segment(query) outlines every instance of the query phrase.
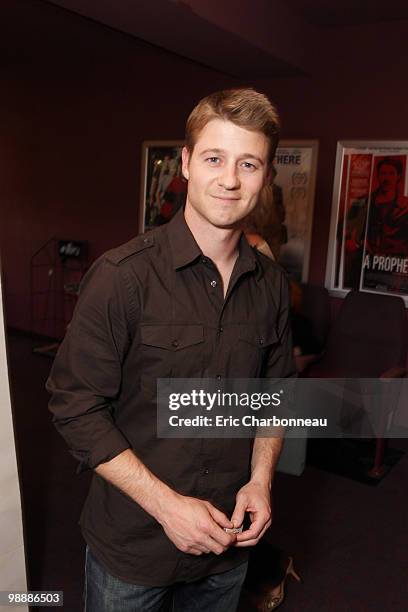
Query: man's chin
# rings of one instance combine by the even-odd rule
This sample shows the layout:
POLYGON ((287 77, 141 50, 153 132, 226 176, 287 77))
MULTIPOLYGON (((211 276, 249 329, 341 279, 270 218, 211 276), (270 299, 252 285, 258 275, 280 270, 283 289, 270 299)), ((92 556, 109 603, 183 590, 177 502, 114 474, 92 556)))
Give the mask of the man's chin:
POLYGON ((189 210, 199 217, 204 221, 215 228, 227 230, 234 230, 242 228, 243 221, 249 213, 244 213, 232 214, 232 211, 228 211, 221 212, 218 210, 201 210, 190 205, 189 210))
POLYGON ((242 228, 243 223, 248 215, 248 213, 244 214, 232 215, 220 215, 216 214, 212 215, 209 219, 212 224, 216 227, 223 229, 238 229, 242 228))
POLYGON ((220 229, 230 230, 234 230, 239 229, 242 227, 242 219, 240 218, 241 219, 229 220, 218 220, 220 219, 211 220, 212 225, 220 229))

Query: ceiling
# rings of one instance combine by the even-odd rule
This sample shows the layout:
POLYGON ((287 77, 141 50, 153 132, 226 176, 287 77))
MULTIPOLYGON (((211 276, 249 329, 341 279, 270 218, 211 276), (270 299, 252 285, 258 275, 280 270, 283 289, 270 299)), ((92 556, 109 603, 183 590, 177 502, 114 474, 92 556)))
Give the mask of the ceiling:
POLYGON ((408 0, 304 0, 286 0, 289 6, 308 23, 316 26, 327 27, 340 27, 358 25, 365 25, 395 21, 408 20, 408 0))
POLYGON ((408 0, 392 0, 377 2, 373 0, 153 0, 77 0, 48 0, 53 4, 119 31, 143 40, 221 72, 243 79, 265 77, 288 77, 312 74, 319 60, 318 54, 332 44, 333 32, 348 26, 362 27, 385 22, 408 20, 408 0))

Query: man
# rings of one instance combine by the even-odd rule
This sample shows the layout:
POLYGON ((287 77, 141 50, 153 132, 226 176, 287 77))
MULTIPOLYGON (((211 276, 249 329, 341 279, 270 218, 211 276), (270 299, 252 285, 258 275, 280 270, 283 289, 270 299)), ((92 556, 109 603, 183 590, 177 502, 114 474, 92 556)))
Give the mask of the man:
POLYGON ((408 255, 408 214, 407 199, 400 191, 400 187, 403 171, 402 163, 400 159, 393 157, 385 157, 378 162, 377 169, 378 187, 371 197, 367 229, 367 249, 369 253, 385 255, 408 255))
POLYGON ((156 379, 165 378, 281 377, 293 374, 288 317, 288 286, 278 265, 251 249, 239 228, 257 202, 258 194, 267 182, 278 139, 278 114, 265 96, 248 88, 210 94, 197 105, 188 119, 182 159, 183 174, 188 181, 187 204, 170 223, 105 254, 93 266, 84 281, 76 311, 48 381, 55 424, 83 468, 96 471, 80 522, 87 545, 85 604, 87 612, 159 611, 171 595, 175 611, 205 610, 224 612, 235 611, 245 574, 248 548, 256 544, 271 524, 270 488, 281 445, 280 438, 238 439, 158 439, 156 433, 156 379), (227 531, 242 528, 246 512, 251 525, 238 534, 227 531))

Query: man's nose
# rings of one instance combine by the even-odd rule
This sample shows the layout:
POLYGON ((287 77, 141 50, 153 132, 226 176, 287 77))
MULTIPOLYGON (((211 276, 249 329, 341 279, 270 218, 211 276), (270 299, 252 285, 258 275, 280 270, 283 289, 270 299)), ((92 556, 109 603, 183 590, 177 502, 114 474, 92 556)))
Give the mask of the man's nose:
POLYGON ((236 189, 240 187, 240 181, 237 168, 235 164, 231 163, 232 164, 226 164, 222 168, 220 174, 218 178, 218 184, 225 189, 231 190, 236 189))

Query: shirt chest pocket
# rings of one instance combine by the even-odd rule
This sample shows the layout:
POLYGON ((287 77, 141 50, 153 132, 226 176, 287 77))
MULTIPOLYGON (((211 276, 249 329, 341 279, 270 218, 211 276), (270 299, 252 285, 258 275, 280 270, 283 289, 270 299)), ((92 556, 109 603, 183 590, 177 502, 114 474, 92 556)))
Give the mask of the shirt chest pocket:
POLYGON ((181 378, 202 377, 204 361, 204 327, 200 325, 187 325, 162 324, 158 325, 141 325, 141 345, 143 369, 143 374, 155 379, 168 377, 181 378))
POLYGON ((236 359, 236 366, 239 374, 235 374, 236 377, 241 376, 247 378, 255 378, 263 376, 268 359, 272 351, 274 351, 279 342, 278 336, 275 328, 258 328, 254 326, 242 326, 239 331, 236 359))

